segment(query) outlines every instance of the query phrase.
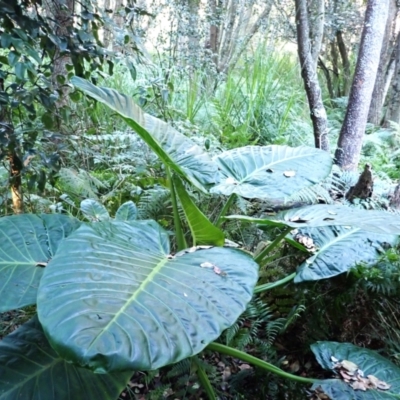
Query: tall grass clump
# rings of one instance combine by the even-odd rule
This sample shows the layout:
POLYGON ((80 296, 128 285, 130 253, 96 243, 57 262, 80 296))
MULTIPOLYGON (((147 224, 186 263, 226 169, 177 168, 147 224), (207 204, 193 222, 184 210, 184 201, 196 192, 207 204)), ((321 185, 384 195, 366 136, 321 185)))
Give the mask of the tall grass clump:
POLYGON ((209 103, 202 121, 197 122, 202 125, 205 132, 211 132, 218 136, 222 144, 229 148, 241 146, 253 143, 266 144, 270 143, 296 145, 312 140, 312 131, 303 89, 295 54, 272 51, 268 53, 260 46, 251 56, 247 56, 239 66, 228 74, 225 81, 218 86, 214 96, 209 103))

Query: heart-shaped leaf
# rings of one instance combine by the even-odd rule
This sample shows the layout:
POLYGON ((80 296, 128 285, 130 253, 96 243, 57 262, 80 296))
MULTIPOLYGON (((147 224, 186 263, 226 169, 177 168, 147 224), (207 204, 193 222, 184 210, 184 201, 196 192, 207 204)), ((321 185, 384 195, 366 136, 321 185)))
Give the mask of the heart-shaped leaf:
POLYGON ((115 219, 121 221, 132 221, 137 219, 137 209, 136 205, 132 201, 128 201, 119 207, 115 216, 115 219))
POLYGON ((233 324, 251 299, 258 276, 258 266, 250 256, 238 250, 225 248, 189 249, 172 257, 170 253, 167 233, 154 221, 136 221, 128 223, 113 221, 83 226, 61 244, 56 256, 49 264, 41 281, 38 298, 38 313, 45 332, 55 350, 66 359, 99 372, 133 369, 138 370, 149 370, 158 368, 198 353, 210 342, 219 336, 223 330, 233 324))
POLYGON ((259 219, 250 217, 240 216, 229 216, 228 219, 236 219, 256 223, 260 225, 287 226, 295 228, 329 226, 352 226, 357 227, 363 230, 385 234, 395 234, 400 235, 400 215, 380 210, 367 210, 341 205, 312 205, 280 212, 273 216, 259 219))
POLYGON ((74 77, 69 81, 78 88, 96 100, 104 104, 122 116, 122 117, 149 146, 165 164, 179 174, 187 179, 199 189, 205 191, 205 186, 215 183, 217 174, 217 166, 203 150, 194 142, 163 121, 143 112, 141 108, 135 104, 131 97, 119 93, 112 89, 98 87, 83 79, 78 77, 74 77))
POLYGON ((299 230, 299 235, 306 238, 310 238, 317 250, 315 254, 304 262, 298 269, 294 282, 298 282, 323 279, 335 276, 347 271, 358 263, 362 263, 367 265, 371 265, 377 261, 379 257, 387 248, 396 244, 398 240, 397 236, 377 234, 360 230, 359 228, 336 226, 331 227, 307 228, 299 230))
POLYGON ((332 165, 332 159, 328 153, 319 149, 304 146, 293 148, 286 146, 271 145, 262 147, 258 146, 248 146, 227 151, 215 157, 221 176, 220 183, 211 189, 211 192, 226 195, 236 194, 248 198, 271 199, 283 200, 305 187, 318 183, 330 173, 332 165))
POLYGON ((110 219, 109 213, 108 212, 106 208, 102 204, 95 200, 91 199, 86 199, 81 202, 80 207, 80 208, 82 212, 86 218, 93 222, 102 221, 106 221, 110 219))
POLYGON ((18 308, 35 303, 40 280, 47 264, 56 253, 59 243, 72 232, 79 227, 80 222, 74 218, 58 214, 43 215, 38 216, 25 214, 23 215, 11 216, 0 218, 0 312, 18 308))
POLYGON ((115 400, 126 385, 133 372, 122 372, 111 374, 95 374, 89 370, 75 366, 61 358, 50 346, 36 317, 34 318, 0 341, 0 400, 28 399, 32 400, 55 399, 64 399, 85 400, 90 399, 103 400, 115 400))
POLYGON ((362 371, 362 374, 352 374, 349 382, 346 382, 337 375, 339 379, 327 379, 313 385, 313 389, 321 388, 322 392, 328 395, 330 399, 339 400, 349 400, 347 399, 362 400, 389 399, 400 398, 400 368, 376 352, 347 343, 327 342, 317 342, 311 346, 311 348, 321 366, 326 369, 339 374, 336 365, 344 360, 357 366, 358 371, 362 371), (391 386, 387 389, 383 390, 367 386, 366 390, 354 390, 353 387, 356 377, 355 375, 361 375, 360 380, 368 382, 372 380, 371 375, 386 384, 380 386, 391 386))

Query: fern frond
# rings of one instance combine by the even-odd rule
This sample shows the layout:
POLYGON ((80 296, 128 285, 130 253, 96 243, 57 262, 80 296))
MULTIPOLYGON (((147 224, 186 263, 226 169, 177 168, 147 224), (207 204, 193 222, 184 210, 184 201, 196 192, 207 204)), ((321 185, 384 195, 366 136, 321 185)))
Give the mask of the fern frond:
POLYGON ((167 210, 169 210, 171 206, 170 199, 170 194, 168 190, 164 188, 158 186, 144 191, 142 194, 137 205, 138 211, 138 219, 153 219, 157 221, 165 217, 170 215, 167 210))
POLYGON ((83 169, 76 170, 69 168, 61 168, 59 172, 58 171, 57 187, 61 192, 66 193, 72 197, 87 198, 91 198, 98 199, 98 189, 105 187, 105 185, 86 171, 82 170, 83 169))
POLYGON ((166 377, 171 378, 190 373, 191 365, 190 357, 185 359, 173 365, 170 371, 169 370, 166 377))

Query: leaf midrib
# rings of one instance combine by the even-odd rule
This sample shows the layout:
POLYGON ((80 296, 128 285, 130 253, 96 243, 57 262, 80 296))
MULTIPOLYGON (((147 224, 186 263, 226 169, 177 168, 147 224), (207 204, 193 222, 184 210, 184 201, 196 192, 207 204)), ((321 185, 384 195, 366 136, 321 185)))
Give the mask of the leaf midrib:
POLYGON ((152 281, 154 276, 158 274, 159 272, 169 260, 167 258, 163 258, 153 269, 151 273, 147 277, 134 292, 131 297, 127 300, 125 304, 103 328, 98 335, 95 336, 95 337, 87 348, 85 354, 89 353, 90 350, 107 330, 108 330, 111 325, 116 322, 120 315, 124 314, 129 305, 133 303, 141 292, 145 290, 143 289, 152 281))
MULTIPOLYGON (((282 163, 289 161, 289 162, 295 159, 304 158, 306 158, 310 156, 310 154, 301 154, 299 155, 286 158, 283 160, 281 159, 274 162, 271 162, 267 164, 263 164, 263 166, 254 170, 249 174, 241 180, 237 181, 239 185, 240 184, 245 183, 247 180, 260 171, 270 167, 277 164, 282 163)), ((232 174, 232 177, 236 179, 235 175, 232 174)), ((222 163, 225 164, 225 162, 222 163)), ((230 167, 229 170, 231 170, 230 167)), ((221 158, 220 161, 222 160, 221 158)))

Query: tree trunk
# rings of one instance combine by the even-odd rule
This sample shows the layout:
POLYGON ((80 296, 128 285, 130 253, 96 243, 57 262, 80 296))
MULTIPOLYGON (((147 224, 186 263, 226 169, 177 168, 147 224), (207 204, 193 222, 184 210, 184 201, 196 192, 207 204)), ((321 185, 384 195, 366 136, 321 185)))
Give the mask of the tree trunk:
POLYGON ((222 72, 228 72, 228 69, 231 69, 235 67, 241 56, 248 46, 251 40, 258 31, 263 23, 268 17, 271 11, 272 7, 272 2, 268 1, 264 9, 259 15, 257 19, 249 29, 244 36, 239 45, 237 45, 232 51, 229 58, 224 61, 222 72))
POLYGON ((378 70, 371 101, 368 118, 368 122, 369 122, 375 125, 380 125, 381 123, 382 109, 384 101, 384 95, 387 70, 393 46, 393 27, 396 16, 396 5, 394 0, 389 0, 389 11, 382 45, 378 70))
MULTIPOLYGON (((112 33, 112 32, 109 26, 104 26, 103 29, 103 39, 104 47, 107 48, 110 44, 112 33)), ((110 8, 111 4, 110 1, 112 0, 104 0, 103 7, 105 12, 107 12, 112 9, 110 8)))
POLYGON ((358 165, 367 118, 379 62, 379 58, 388 15, 389 0, 369 0, 366 11, 364 24, 356 68, 354 77, 350 93, 349 100, 345 117, 340 134, 337 147, 335 154, 335 161, 343 170, 356 170, 358 165))
POLYGON ((325 11, 325 0, 312 0, 310 7, 310 18, 311 22, 310 27, 310 36, 312 45, 311 49, 312 57, 315 69, 317 69, 318 64, 318 60, 321 49, 322 42, 324 33, 325 11))
POLYGON ((209 39, 207 45, 211 53, 214 64, 217 65, 218 63, 218 37, 219 39, 218 16, 219 12, 217 12, 217 0, 209 0, 209 7, 212 15, 212 19, 209 30, 209 39))
POLYGON ((331 98, 340 97, 342 96, 339 77, 338 54, 336 45, 335 40, 334 40, 330 42, 330 51, 332 67, 333 77, 333 86, 335 95, 331 98))
POLYGON ((10 185, 13 208, 15 214, 22 214, 24 210, 23 207, 22 183, 21 172, 22 174, 23 165, 20 158, 14 150, 9 157, 10 173, 10 185))
POLYGON ((351 79, 350 64, 348 53, 344 40, 342 32, 340 30, 336 32, 336 39, 339 51, 341 58, 343 70, 343 88, 342 92, 345 97, 349 94, 350 86, 351 79))
POLYGON ((329 151, 329 146, 327 120, 326 112, 322 100, 321 91, 316 70, 313 61, 311 53, 311 45, 309 35, 309 29, 307 7, 306 0, 295 0, 296 8, 296 23, 297 33, 298 51, 302 75, 310 109, 310 115, 313 123, 315 146, 324 150, 329 151))
MULTIPOLYGON (((57 36, 67 36, 71 27, 73 26, 73 17, 75 0, 47 0, 46 2, 47 10, 54 22, 54 34, 57 36)), ((65 65, 70 61, 70 56, 67 54, 61 54, 59 50, 56 50, 53 62, 52 80, 53 84, 57 89, 60 97, 57 101, 57 107, 67 106, 68 100, 69 87, 64 82, 68 72, 65 65)))
POLYGON ((395 68, 392 80, 390 96, 390 100, 388 102, 388 107, 387 112, 385 118, 385 125, 388 126, 390 121, 392 121, 399 124, 400 122, 400 33, 397 35, 395 53, 396 51, 395 60, 395 68))

